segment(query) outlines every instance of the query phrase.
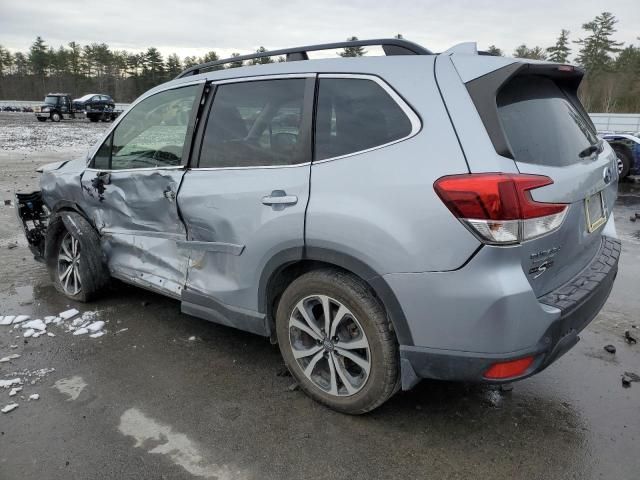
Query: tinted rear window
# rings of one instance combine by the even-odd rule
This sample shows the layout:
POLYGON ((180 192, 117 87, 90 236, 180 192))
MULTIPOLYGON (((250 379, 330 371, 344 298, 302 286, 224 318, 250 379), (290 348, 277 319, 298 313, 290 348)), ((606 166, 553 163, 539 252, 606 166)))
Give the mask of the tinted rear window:
POLYGON ((580 161, 580 153, 598 141, 595 131, 590 121, 569 99, 559 86, 551 79, 539 76, 527 76, 514 78, 500 91, 497 98, 499 118, 516 161, 525 163, 554 166, 566 166, 580 161))

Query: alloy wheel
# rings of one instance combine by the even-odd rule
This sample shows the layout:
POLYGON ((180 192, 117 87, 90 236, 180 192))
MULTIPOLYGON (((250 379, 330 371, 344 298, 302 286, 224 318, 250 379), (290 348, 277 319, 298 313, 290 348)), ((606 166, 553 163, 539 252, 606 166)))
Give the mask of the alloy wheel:
POLYGON ((289 317, 289 338, 292 354, 304 375, 325 393, 336 396, 350 396, 359 392, 367 382, 371 368, 371 355, 369 343, 361 324, 348 308, 336 299, 323 295, 313 295, 305 298, 297 303, 289 317))
POLYGON ((80 277, 79 266, 81 259, 81 254, 79 242, 70 233, 66 233, 61 242, 58 257, 58 275, 61 286, 67 294, 74 296, 80 293, 82 287, 80 277))

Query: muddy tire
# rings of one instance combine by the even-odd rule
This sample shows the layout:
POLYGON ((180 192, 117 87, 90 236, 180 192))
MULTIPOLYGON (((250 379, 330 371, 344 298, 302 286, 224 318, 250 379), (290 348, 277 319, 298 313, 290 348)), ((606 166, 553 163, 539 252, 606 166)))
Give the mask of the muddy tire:
POLYGON ((287 367, 300 386, 311 398, 339 412, 350 414, 363 414, 377 408, 396 392, 399 384, 399 357, 397 340, 391 328, 383 306, 375 297, 367 285, 358 278, 340 270, 324 269, 307 273, 294 280, 283 294, 277 308, 276 319, 277 336, 280 350, 287 367))
POLYGON ((47 232, 45 251, 45 256, 49 273, 55 288, 70 299, 83 302, 87 302, 93 299, 105 287, 109 280, 109 275, 98 234, 84 217, 77 213, 65 211, 55 214, 50 220, 47 232))

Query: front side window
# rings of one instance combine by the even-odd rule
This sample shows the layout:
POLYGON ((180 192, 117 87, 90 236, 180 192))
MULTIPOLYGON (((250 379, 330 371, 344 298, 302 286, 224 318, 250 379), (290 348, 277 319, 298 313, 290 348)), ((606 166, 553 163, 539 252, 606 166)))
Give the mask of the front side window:
POLYGON ((253 81, 221 85, 217 87, 204 134, 200 157, 199 166, 220 168, 231 167, 290 165, 302 163, 308 160, 307 141, 301 126, 304 116, 305 79, 282 79, 278 80, 253 81))
POLYGON ((372 80, 357 78, 320 78, 316 122, 315 151, 315 159, 320 160, 354 153, 390 143, 409 136, 412 132, 412 123, 401 107, 379 84, 372 80))
POLYGON ((195 100, 201 86, 194 85, 161 92, 147 98, 139 103, 130 110, 100 148, 94 158, 94 168, 117 170, 123 169, 177 166, 181 164, 188 126, 193 109, 199 99, 195 100))

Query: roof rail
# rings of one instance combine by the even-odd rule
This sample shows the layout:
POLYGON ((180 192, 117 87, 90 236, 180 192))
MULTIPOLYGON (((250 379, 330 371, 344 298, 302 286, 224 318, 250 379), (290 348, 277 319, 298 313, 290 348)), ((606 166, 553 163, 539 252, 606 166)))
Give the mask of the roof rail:
POLYGON ((330 50, 348 47, 377 46, 381 46, 386 56, 405 55, 432 55, 431 51, 415 43, 402 39, 388 39, 358 40, 324 44, 313 45, 277 50, 261 52, 212 61, 190 67, 181 72, 176 78, 180 78, 201 73, 202 70, 207 70, 219 65, 235 62, 267 57, 286 55, 286 61, 309 60, 307 52, 312 51, 330 50))

